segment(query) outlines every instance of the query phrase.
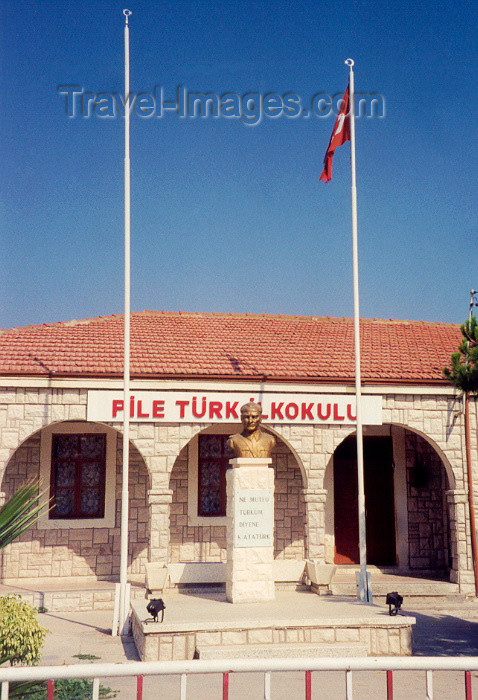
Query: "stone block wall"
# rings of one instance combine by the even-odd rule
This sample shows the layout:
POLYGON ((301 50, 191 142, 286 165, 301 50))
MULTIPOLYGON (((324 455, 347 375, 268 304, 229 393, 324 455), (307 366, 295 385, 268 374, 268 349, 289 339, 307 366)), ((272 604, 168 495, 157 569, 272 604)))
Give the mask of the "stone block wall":
POLYGON ((336 649, 342 645, 351 649, 358 655, 379 656, 406 656, 412 654, 412 626, 416 620, 412 617, 398 616, 391 618, 384 616, 380 621, 372 617, 360 619, 360 623, 350 617, 301 620, 300 624, 291 620, 291 623, 261 621, 240 623, 232 621, 227 622, 211 620, 206 629, 195 629, 184 624, 179 632, 176 625, 166 623, 155 626, 143 622, 144 614, 141 606, 133 602, 132 623, 132 632, 141 660, 147 662, 153 661, 192 660, 197 649, 246 646, 252 654, 255 650, 256 659, 266 656, 278 645, 285 645, 298 656, 310 654, 308 647, 315 645, 322 655, 333 657, 336 649))
POLYGON ((202 562, 217 562, 226 561, 226 526, 201 526, 189 527, 188 522, 188 447, 186 446, 181 452, 175 463, 171 474, 170 487, 172 491, 172 500, 170 508, 170 538, 169 557, 171 562, 197 561, 202 562))
MULTIPOLYGON (((144 565, 148 560, 149 530, 149 511, 147 494, 149 485, 149 478, 146 466, 141 456, 135 447, 130 446, 129 463, 129 507, 128 530, 128 573, 140 580, 144 577, 145 570, 144 565)), ((122 446, 122 436, 118 435, 117 442, 117 458, 115 539, 113 545, 112 575, 116 578, 119 574, 120 568, 120 532, 121 510, 122 470, 123 451, 122 446)))
POLYGON ((417 434, 405 431, 405 440, 407 484, 409 559, 410 569, 420 569, 445 570, 449 567, 448 522, 446 504, 446 495, 448 484, 444 468, 437 454, 429 444, 417 434))
MULTIPOLYGON (((117 443, 116 521, 114 528, 70 528, 44 529, 34 526, 4 550, 1 555, 1 574, 3 582, 59 577, 89 577, 106 580, 119 575, 120 547, 120 530, 122 439, 118 434, 117 443)), ((143 575, 149 539, 149 514, 147 500, 148 477, 144 461, 133 446, 130 451, 130 486, 129 557, 128 569, 131 574, 143 575)), ((13 455, 5 471, 2 487, 6 500, 27 480, 38 478, 40 463, 40 434, 38 433, 26 441, 13 455)))
MULTIPOLYGON (((192 527, 188 525, 188 445, 181 450, 171 473, 170 486, 172 493, 172 500, 170 508, 170 532, 169 561, 174 562, 194 561, 213 562, 226 561, 226 526, 205 525, 192 527)), ((272 456, 275 475, 275 501, 274 505, 275 519, 274 528, 275 536, 274 557, 288 559, 305 559, 305 507, 301 475, 294 456, 284 443, 278 440, 272 456)))
POLYGON ((306 530, 305 507, 302 478, 295 457, 283 442, 278 441, 272 456, 275 475, 274 516, 274 559, 305 559, 305 534, 306 530))
POLYGON ((0 392, 0 469, 4 468, 8 463, 13 452, 32 435, 43 427, 57 421, 74 420, 86 420, 87 391, 78 389, 36 388, 9 388, 1 387, 0 392))

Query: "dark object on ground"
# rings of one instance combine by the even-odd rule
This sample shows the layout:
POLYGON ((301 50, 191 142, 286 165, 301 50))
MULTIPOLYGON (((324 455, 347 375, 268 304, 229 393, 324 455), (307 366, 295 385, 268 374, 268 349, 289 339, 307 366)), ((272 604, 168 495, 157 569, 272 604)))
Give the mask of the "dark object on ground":
POLYGON ((164 616, 165 605, 163 599, 159 598, 160 599, 151 599, 147 606, 147 611, 152 615, 154 623, 158 621, 158 615, 160 611, 162 613, 161 622, 163 622, 164 616))
POLYGON ((389 616, 395 616, 399 611, 403 602, 403 598, 397 591, 386 594, 386 604, 389 605, 389 616))

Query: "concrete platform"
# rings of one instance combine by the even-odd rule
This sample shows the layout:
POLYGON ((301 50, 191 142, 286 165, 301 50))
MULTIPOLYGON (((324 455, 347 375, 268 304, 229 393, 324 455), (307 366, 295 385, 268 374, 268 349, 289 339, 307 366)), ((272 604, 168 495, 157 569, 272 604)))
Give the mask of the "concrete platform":
POLYGON ((335 645, 361 645, 366 655, 408 655, 412 653, 412 627, 415 623, 415 618, 407 616, 390 617, 387 610, 377 605, 365 605, 353 599, 334 596, 321 597, 309 592, 277 591, 275 600, 261 603, 232 604, 227 602, 223 591, 217 589, 213 592, 183 591, 168 591, 162 596, 166 606, 164 623, 149 621, 145 601, 133 600, 132 625, 133 635, 140 658, 145 661, 195 658, 206 647, 240 646, 247 648, 253 645, 263 645, 265 653, 273 653, 274 645, 285 645, 282 649, 314 644, 317 648, 325 646, 324 655, 335 645))

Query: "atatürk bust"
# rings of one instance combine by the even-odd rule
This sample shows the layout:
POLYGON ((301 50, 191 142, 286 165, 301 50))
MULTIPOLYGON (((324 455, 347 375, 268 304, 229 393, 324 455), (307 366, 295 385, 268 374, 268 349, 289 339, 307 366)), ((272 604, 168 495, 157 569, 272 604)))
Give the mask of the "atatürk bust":
POLYGON ((241 433, 230 436, 227 443, 229 447, 233 450, 236 457, 247 458, 255 458, 270 457, 271 452, 276 442, 273 436, 260 430, 260 425, 262 418, 262 409, 260 405, 253 402, 249 402, 242 406, 240 410, 243 429, 241 433))

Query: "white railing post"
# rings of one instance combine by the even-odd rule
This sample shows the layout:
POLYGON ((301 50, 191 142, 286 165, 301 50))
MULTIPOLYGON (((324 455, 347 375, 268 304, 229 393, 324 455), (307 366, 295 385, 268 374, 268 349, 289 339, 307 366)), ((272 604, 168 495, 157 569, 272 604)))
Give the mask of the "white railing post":
POLYGON ((187 686, 187 673, 182 673, 180 679, 180 700, 186 700, 187 686))
POLYGON ((264 675, 264 700, 270 700, 271 698, 271 674, 268 670, 264 675))
POLYGON ((1 700, 8 700, 9 696, 9 683, 8 681, 4 681, 1 685, 1 700))
POLYGON ((92 696, 92 700, 99 700, 99 695, 100 683, 99 678, 94 678, 93 681, 92 696))
POLYGON ((346 700, 353 700, 353 690, 352 675, 352 671, 350 670, 346 670, 346 700))
POLYGON ((427 669, 426 674, 426 700, 433 700, 433 671, 427 669))

